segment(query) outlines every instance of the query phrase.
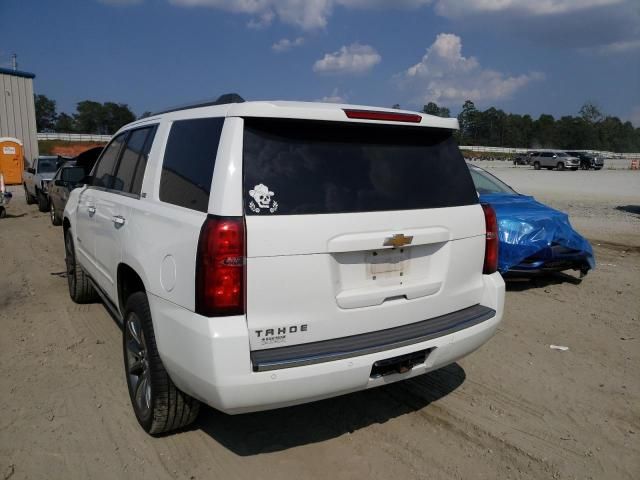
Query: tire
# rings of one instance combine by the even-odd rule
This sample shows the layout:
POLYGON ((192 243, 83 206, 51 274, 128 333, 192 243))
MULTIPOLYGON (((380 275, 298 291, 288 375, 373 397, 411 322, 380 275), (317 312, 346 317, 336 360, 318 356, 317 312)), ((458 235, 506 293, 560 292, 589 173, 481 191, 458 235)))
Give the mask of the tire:
POLYGON ((558 162, 557 166, 557 170, 559 171, 563 171, 565 168, 565 166, 563 162, 558 162))
POLYGON ((49 208, 49 201, 46 195, 41 191, 37 190, 36 192, 37 194, 37 198, 38 208, 40 212, 48 212, 49 208))
POLYGON ((7 213, 6 214, 6 209, 4 207, 0 207, 0 219, 2 219, 6 217, 7 213))
POLYGON ((64 232, 65 248, 65 258, 67 279, 68 283, 69 295, 74 302, 79 304, 92 303, 98 300, 97 293, 91 284, 87 275, 76 262, 74 244, 71 234, 68 230, 64 232))
POLYGON ((598 171, 601 170, 602 167, 594 167, 594 170, 598 171))
POLYGON ((157 435, 185 427, 195 420, 199 412, 200 402, 181 391, 174 385, 163 365, 157 349, 150 310, 146 294, 142 292, 135 292, 127 299, 124 313, 123 346, 124 365, 127 384, 132 406, 139 424, 148 434, 157 435))
POLYGON ((36 201, 33 196, 29 194, 27 189, 26 184, 22 185, 24 186, 25 197, 27 205, 31 205, 36 203, 36 201))
POLYGON ((54 203, 53 201, 50 201, 50 217, 52 225, 56 226, 60 226, 62 223, 61 219, 59 217, 56 213, 54 203))
POLYGON ((533 165, 535 170, 540 170, 541 168, 541 166, 539 162, 537 160, 533 165))

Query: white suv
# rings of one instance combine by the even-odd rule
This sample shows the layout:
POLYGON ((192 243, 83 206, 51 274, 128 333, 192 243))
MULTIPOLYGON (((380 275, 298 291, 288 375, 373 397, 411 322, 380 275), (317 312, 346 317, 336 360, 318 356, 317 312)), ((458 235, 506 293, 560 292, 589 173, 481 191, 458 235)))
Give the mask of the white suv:
POLYGON ((156 114, 123 127, 104 150, 85 186, 72 191, 63 216, 69 291, 74 302, 90 302, 100 296, 113 316, 123 323, 123 346, 127 383, 137 420, 152 435, 178 428, 194 421, 201 401, 226 413, 243 413, 303 403, 407 379, 446 366, 483 345, 496 330, 503 314, 504 282, 496 271, 497 251, 496 219, 490 207, 480 205, 470 174, 452 136, 458 121, 408 112, 344 105, 289 102, 210 103, 156 114))

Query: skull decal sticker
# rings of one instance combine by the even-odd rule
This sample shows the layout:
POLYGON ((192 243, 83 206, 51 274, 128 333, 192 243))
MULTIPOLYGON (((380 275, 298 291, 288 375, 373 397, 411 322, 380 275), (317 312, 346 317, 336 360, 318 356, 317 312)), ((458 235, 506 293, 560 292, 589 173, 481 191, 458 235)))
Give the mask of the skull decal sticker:
POLYGON ((274 200, 272 203, 272 197, 276 194, 263 184, 259 184, 249 191, 249 194, 252 199, 249 204, 250 210, 255 213, 261 213, 262 210, 268 210, 271 214, 278 210, 278 202, 274 200))

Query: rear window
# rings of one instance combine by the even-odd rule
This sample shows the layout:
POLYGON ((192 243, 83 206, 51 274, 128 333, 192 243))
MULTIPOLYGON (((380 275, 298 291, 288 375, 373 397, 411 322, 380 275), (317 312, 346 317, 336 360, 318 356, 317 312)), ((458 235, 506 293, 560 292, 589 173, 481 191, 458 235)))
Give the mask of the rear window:
POLYGON ((245 122, 243 155, 245 211, 247 215, 283 215, 341 213, 437 208, 477 204, 478 199, 470 174, 450 130, 399 126, 355 124, 351 123, 247 118, 245 122))
POLYGON ((57 158, 48 159, 40 158, 38 161, 38 169, 39 173, 51 173, 57 171, 57 158))
POLYGON ((203 118, 199 119, 176 121, 172 125, 166 147, 161 175, 159 196, 161 201, 207 213, 212 177, 219 143, 224 120, 224 118, 203 118))

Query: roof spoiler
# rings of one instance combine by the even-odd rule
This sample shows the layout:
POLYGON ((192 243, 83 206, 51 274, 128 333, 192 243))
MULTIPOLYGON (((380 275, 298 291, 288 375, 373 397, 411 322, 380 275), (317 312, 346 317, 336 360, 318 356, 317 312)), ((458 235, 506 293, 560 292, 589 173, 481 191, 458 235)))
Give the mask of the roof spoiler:
POLYGON ((177 111, 210 106, 238 103, 246 102, 238 93, 227 93, 219 96, 217 99, 213 100, 200 101, 200 102, 183 105, 152 113, 140 118, 144 118, 161 114, 177 111))

